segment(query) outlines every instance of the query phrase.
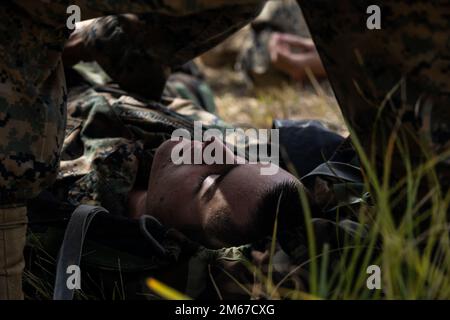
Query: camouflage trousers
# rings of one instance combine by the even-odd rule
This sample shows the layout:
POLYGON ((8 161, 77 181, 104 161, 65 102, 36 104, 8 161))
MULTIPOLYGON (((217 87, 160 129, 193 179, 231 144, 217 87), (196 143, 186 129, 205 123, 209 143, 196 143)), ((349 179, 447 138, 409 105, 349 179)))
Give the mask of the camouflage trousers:
MULTIPOLYGON (((420 0, 412 2, 404 1, 359 1, 308 0, 299 2, 347 123, 360 143, 367 156, 381 173, 390 154, 392 163, 390 178, 394 182, 405 177, 407 164, 405 160, 409 158, 413 169, 421 168, 432 156, 439 160, 435 169, 444 194, 449 191, 450 184, 450 82, 448 75, 450 68, 450 6, 447 0, 430 1, 420 0), (370 5, 378 5, 380 9, 381 29, 372 31, 366 26, 370 14, 365 13, 370 5)), ((425 186, 424 190, 428 193, 429 189, 425 186)))

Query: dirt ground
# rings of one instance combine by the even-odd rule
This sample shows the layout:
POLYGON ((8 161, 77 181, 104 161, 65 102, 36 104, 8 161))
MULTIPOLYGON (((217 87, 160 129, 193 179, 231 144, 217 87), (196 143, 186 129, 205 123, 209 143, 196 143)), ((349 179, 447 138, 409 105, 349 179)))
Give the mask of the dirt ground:
MULTIPOLYGON (((253 85, 243 73, 238 71, 237 63, 239 56, 248 48, 255 45, 252 39, 252 28, 248 25, 227 40, 195 60, 196 63, 204 74, 207 82, 213 88, 219 115, 228 122, 243 127, 271 128, 273 119, 317 119, 322 121, 331 129, 343 135, 348 135, 343 118, 328 81, 324 80, 318 80, 311 76, 302 84, 291 81, 287 78, 275 78, 275 82, 271 77, 271 86, 262 87, 257 85, 253 85)), ((302 19, 302 36, 308 37, 309 33, 305 24, 302 19)))

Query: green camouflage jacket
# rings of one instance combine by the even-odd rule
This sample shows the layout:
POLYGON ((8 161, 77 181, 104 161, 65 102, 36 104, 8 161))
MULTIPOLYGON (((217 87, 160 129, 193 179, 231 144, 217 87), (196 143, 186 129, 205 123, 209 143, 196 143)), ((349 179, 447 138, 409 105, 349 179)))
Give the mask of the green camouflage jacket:
MULTIPOLYGON (((193 121, 201 121, 205 128, 215 128, 224 129, 232 127, 193 102, 174 97, 163 98, 163 104, 141 98, 135 98, 111 85, 99 86, 83 85, 70 90, 68 100, 68 112, 67 127, 62 151, 60 168, 56 183, 50 190, 59 200, 72 206, 87 204, 103 206, 113 215, 127 216, 127 202, 128 194, 135 185, 145 185, 148 179, 155 149, 163 142, 171 137, 172 132, 179 128, 193 130, 193 121)), ((126 286, 132 286, 138 292, 149 292, 144 283, 147 276, 154 276, 192 297, 197 297, 204 292, 209 281, 207 269, 213 266, 218 270, 229 265, 245 269, 242 264, 250 259, 250 246, 235 247, 218 250, 210 250, 192 242, 175 230, 167 229, 161 243, 168 253, 168 259, 161 259, 154 257, 147 259, 135 256, 127 251, 114 250, 94 242, 87 242, 84 251, 91 252, 83 257, 82 266, 92 271, 102 270, 102 276, 113 270, 121 270, 125 277, 130 274, 140 274, 138 281, 132 280, 126 286), (181 278, 176 282, 173 278, 173 274, 179 274, 181 278)), ((56 254, 62 231, 47 225, 45 232, 39 231, 29 236, 29 246, 41 252, 56 254)), ((182 84, 176 78, 168 82, 167 92, 177 95, 197 95, 184 86, 180 93, 172 87, 180 88, 182 84)), ((116 274, 111 277, 116 281, 116 274)), ((93 284, 89 281, 87 287, 93 284)))
POLYGON ((68 122, 62 151, 61 164, 56 185, 67 185, 67 200, 74 204, 82 203, 105 206, 111 213, 124 214, 127 195, 135 184, 146 183, 152 162, 155 149, 163 142, 169 139, 174 129, 183 128, 193 130, 193 121, 201 121, 206 128, 211 127, 226 128, 230 126, 190 101, 174 98, 168 98, 165 105, 156 102, 139 100, 113 87, 100 87, 95 88, 76 88, 69 93, 68 104, 68 122))
POLYGON ((144 95, 143 88, 157 96, 164 87, 165 79, 162 75, 214 46, 241 28, 257 15, 264 0, 146 0, 142 1, 76 0, 8 0, 0 2, 0 102, 0 206, 24 205, 26 200, 34 197, 53 183, 57 173, 65 126, 67 93, 62 61, 62 52, 71 32, 66 23, 70 16, 67 12, 68 6, 77 5, 80 10, 80 19, 85 20, 100 17, 93 22, 93 27, 82 35, 83 46, 122 87, 144 95))

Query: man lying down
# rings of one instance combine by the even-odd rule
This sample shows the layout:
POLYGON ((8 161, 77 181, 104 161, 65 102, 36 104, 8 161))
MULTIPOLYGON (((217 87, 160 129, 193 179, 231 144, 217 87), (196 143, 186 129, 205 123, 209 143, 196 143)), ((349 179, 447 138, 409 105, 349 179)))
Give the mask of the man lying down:
MULTIPOLYGON (((176 98, 164 98, 166 105, 137 97, 111 86, 93 87, 88 84, 70 88, 68 100, 68 122, 59 175, 52 192, 73 205, 86 204, 102 206, 112 214, 138 219, 144 215, 153 216, 166 227, 178 230, 192 241, 201 245, 194 258, 195 263, 188 264, 197 271, 190 270, 187 274, 203 274, 207 279, 206 266, 211 264, 237 262, 249 259, 268 259, 264 254, 255 258, 252 243, 262 242, 273 234, 276 218, 278 223, 277 238, 284 247, 284 268, 290 268, 308 259, 306 236, 303 227, 304 219, 299 190, 304 190, 314 217, 320 215, 309 192, 295 176, 281 167, 272 175, 262 175, 260 170, 268 164, 238 164, 238 157, 219 138, 206 142, 186 140, 173 141, 171 137, 174 130, 182 128, 192 131, 194 121, 200 121, 205 128, 227 129, 231 127, 215 116, 189 101, 176 98), (232 164, 173 164, 172 151, 177 147, 184 146, 188 153, 203 149, 214 144, 222 149, 224 157, 234 160, 232 164), (285 253, 292 257, 289 262, 285 253)), ((324 224, 318 218, 317 225, 327 227, 315 231, 319 243, 333 242, 339 226, 331 221, 324 224)), ((173 273, 165 280, 171 284, 173 273)), ((243 276, 245 270, 239 270, 238 275, 243 276)), ((173 250, 173 243, 169 244, 168 250, 173 250)))
POLYGON ((284 199, 279 208, 292 211, 280 214, 279 219, 297 216, 300 220, 299 191, 302 186, 298 179, 284 169, 278 168, 270 175, 262 175, 261 171, 267 164, 249 162, 240 158, 218 138, 206 142, 172 138, 172 131, 182 128, 192 131, 194 120, 200 120, 204 128, 228 129, 232 128, 213 115, 185 100, 175 99, 167 106, 153 102, 140 101, 124 92, 110 88, 93 88, 89 86, 70 90, 68 102, 68 127, 62 155, 61 167, 57 185, 67 185, 67 200, 74 204, 83 203, 103 206, 113 214, 123 215, 136 219, 143 215, 151 215, 165 225, 179 230, 210 248, 218 248, 246 244, 260 239, 271 234, 280 196, 284 199), (202 154, 207 146, 216 149, 223 149, 223 157, 228 160, 223 164, 175 164, 171 158, 175 148, 190 153, 198 152, 202 154))
MULTIPOLYGON (((70 70, 68 74, 68 86, 67 127, 61 157, 61 163, 57 181, 50 191, 61 201, 69 203, 74 206, 85 204, 97 205, 106 208, 111 214, 136 219, 148 215, 154 217, 166 227, 179 231, 192 241, 201 245, 188 264, 196 270, 187 273, 202 279, 206 277, 205 267, 218 261, 239 261, 252 258, 248 244, 255 243, 272 235, 276 220, 278 227, 278 240, 284 239, 285 251, 297 263, 307 258, 305 236, 302 226, 304 220, 299 192, 303 190, 314 215, 318 212, 310 193, 294 175, 281 168, 272 175, 261 175, 262 164, 241 163, 240 159, 219 138, 206 142, 186 140, 171 141, 172 133, 179 128, 193 132, 194 121, 200 121, 204 128, 228 129, 232 127, 191 101, 174 98, 173 82, 170 78, 161 102, 144 97, 141 86, 139 94, 123 90, 113 83, 98 86, 84 80, 90 77, 82 71, 84 78, 70 70), (185 146, 186 152, 194 152, 212 145, 223 150, 224 155, 233 161, 222 164, 175 164, 172 160, 172 151, 181 144, 185 146)), ((324 228, 322 243, 333 238, 336 231, 324 228)), ((178 246, 172 242, 166 248, 179 253, 178 246)), ((240 146, 248 149, 251 142, 236 141, 240 146)), ((155 268, 167 267, 167 263, 153 262, 155 268)), ((188 294, 194 297, 200 292, 187 290, 188 294)))

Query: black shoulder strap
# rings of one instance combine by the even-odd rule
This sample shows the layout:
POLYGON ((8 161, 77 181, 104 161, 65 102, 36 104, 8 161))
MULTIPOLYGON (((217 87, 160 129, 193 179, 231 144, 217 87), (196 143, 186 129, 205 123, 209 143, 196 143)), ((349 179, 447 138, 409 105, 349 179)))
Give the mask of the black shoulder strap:
POLYGON ((92 220, 98 213, 109 213, 105 208, 87 205, 80 205, 73 213, 67 226, 65 233, 64 238, 59 254, 57 265, 56 278, 55 282, 53 300, 72 300, 74 295, 74 289, 69 289, 67 282, 69 276, 67 272, 68 267, 72 265, 79 266, 83 249, 83 244, 87 231, 92 220))

